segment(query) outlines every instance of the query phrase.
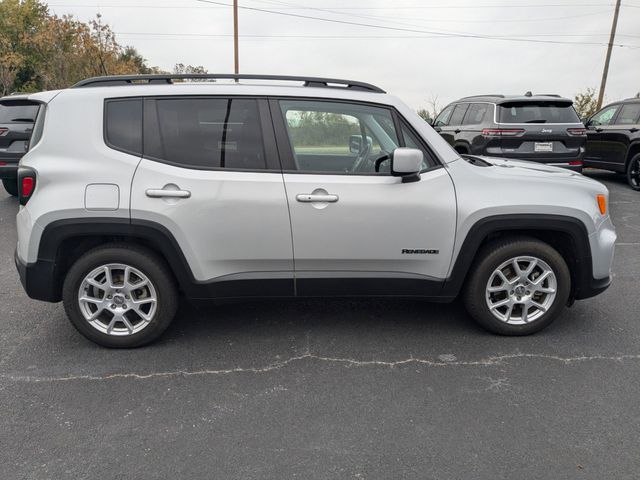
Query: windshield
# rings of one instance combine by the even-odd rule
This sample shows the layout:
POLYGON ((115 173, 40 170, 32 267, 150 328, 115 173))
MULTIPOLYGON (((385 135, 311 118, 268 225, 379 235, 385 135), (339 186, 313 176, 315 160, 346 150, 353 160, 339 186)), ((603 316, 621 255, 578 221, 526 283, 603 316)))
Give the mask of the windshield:
POLYGON ((38 105, 20 105, 18 106, 0 106, 0 124, 21 123, 33 123, 38 109, 38 105))
POLYGON ((566 123, 570 124, 581 123, 572 105, 565 103, 539 102, 523 102, 521 103, 509 103, 500 105, 499 112, 499 119, 500 123, 566 123))

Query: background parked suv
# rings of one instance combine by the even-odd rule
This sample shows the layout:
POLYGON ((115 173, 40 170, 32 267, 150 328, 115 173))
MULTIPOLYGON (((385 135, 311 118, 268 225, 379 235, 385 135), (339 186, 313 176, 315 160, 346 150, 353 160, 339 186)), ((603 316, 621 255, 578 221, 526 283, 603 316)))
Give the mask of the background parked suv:
POLYGON ((461 154, 483 155, 528 160, 580 171, 586 142, 585 129, 573 108, 571 100, 554 95, 532 95, 528 93, 523 96, 485 95, 466 97, 450 104, 440 113, 433 123, 433 127, 461 154))
POLYGON ((10 194, 16 196, 18 188, 16 180, 18 163, 21 157, 26 153, 35 118, 38 110, 38 105, 26 100, 22 102, 15 102, 11 105, 0 105, 0 178, 6 191, 10 194))
POLYGON ((588 119, 585 123, 587 130, 587 146, 584 161, 585 166, 610 170, 625 174, 629 185, 635 190, 640 191, 640 98, 633 98, 608 105, 588 119))

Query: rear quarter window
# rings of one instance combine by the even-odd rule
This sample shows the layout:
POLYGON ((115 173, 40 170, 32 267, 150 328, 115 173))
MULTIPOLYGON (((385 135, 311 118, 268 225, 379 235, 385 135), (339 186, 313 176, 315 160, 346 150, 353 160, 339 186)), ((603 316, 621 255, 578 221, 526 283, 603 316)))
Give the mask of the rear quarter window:
POLYGON ((565 103, 541 102, 519 102, 517 103, 507 103, 499 106, 499 121, 502 123, 518 123, 522 124, 529 123, 565 123, 570 124, 581 123, 572 105, 565 103))
POLYGON ((105 103, 105 141, 108 146, 117 150, 137 155, 142 155, 142 99, 138 98, 131 98, 129 99, 119 99, 107 100, 105 103))

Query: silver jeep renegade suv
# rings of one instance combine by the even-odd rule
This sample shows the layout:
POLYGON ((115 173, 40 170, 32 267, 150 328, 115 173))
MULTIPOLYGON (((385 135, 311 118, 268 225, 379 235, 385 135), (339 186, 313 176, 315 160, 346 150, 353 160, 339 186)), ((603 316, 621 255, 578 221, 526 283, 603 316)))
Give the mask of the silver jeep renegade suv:
POLYGON ((259 297, 320 296, 405 296, 450 302, 460 294, 471 316, 491 332, 524 336, 546 327, 573 301, 592 297, 609 287, 616 235, 607 210, 608 192, 602 184, 569 171, 524 161, 461 156, 405 104, 371 84, 332 79, 241 75, 207 75, 210 81, 184 82, 197 76, 148 76, 90 78, 66 90, 3 98, 0 103, 31 102, 39 107, 29 152, 22 158, 18 174, 20 209, 17 218, 18 242, 15 260, 24 287, 30 298, 63 303, 70 321, 84 336, 106 347, 132 347, 146 344, 161 335, 174 317, 180 295, 192 300, 259 297), (221 78, 236 79, 236 83, 212 81, 221 78))

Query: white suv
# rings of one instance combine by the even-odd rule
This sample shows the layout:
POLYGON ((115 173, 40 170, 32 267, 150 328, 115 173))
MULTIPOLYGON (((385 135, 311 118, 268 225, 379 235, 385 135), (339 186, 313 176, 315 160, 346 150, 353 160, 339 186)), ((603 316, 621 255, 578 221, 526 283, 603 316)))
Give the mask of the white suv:
POLYGON ((3 98, 0 102, 29 101, 40 105, 30 149, 20 162, 17 265, 24 288, 31 298, 64 304, 69 319, 81 333, 95 342, 108 347, 137 347, 158 338, 174 317, 180 294, 189 299, 310 296, 406 296, 449 302, 461 293, 470 315, 490 331, 510 335, 530 334, 550 324, 568 304, 600 293, 609 286, 616 234, 607 211, 608 191, 604 186, 577 173, 527 162, 458 155, 436 132, 402 102, 370 84, 332 79, 238 75, 207 75, 208 82, 173 82, 199 76, 148 75, 90 78, 66 90, 3 98), (210 80, 235 79, 235 84, 210 80))

